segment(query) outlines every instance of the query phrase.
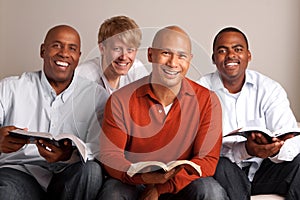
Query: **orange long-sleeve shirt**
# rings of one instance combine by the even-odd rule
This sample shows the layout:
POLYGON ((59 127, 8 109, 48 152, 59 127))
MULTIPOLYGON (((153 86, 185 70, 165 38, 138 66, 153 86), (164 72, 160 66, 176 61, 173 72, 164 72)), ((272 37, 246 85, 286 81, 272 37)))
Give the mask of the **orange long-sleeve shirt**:
MULTIPOLYGON (((188 79, 183 80, 181 89, 166 116, 163 107, 155 96, 151 89, 150 77, 148 76, 139 80, 124 87, 113 93, 107 102, 105 111, 101 137, 100 138, 100 159, 109 175, 126 183, 131 184, 143 184, 141 176, 137 175, 129 177, 126 173, 131 164, 141 161, 158 160, 166 163, 173 160, 179 160, 183 159, 190 160, 199 165, 202 171, 202 177, 213 176, 219 157, 222 140, 222 124, 221 107, 217 96, 212 92, 188 79)), ((200 177, 196 174, 189 174, 184 168, 176 176, 164 184, 156 185, 157 189, 160 194, 165 193, 175 193, 179 191, 192 181, 200 177)))

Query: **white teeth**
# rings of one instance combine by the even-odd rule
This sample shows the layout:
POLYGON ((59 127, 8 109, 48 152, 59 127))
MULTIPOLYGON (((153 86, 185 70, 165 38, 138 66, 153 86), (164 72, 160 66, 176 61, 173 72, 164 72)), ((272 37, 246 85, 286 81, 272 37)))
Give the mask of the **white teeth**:
POLYGON ((175 75, 179 73, 175 71, 164 70, 165 72, 166 73, 171 75, 175 75))
POLYGON ((67 62, 57 61, 56 60, 56 64, 64 67, 68 67, 69 65, 67 62))
POLYGON ((236 63, 228 63, 225 65, 230 66, 234 66, 238 64, 236 63))

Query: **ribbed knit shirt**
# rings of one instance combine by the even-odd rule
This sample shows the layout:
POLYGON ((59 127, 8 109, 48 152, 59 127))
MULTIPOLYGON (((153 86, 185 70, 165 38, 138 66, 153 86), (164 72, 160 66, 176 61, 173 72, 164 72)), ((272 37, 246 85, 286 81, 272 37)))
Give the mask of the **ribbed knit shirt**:
MULTIPOLYGON (((222 140, 222 118, 221 107, 218 98, 214 93, 192 81, 188 79, 183 79, 180 91, 166 115, 163 106, 153 92, 150 81, 152 76, 150 75, 128 85, 113 93, 110 97, 106 105, 102 130, 100 138, 100 159, 109 175, 126 183, 131 184, 144 184, 140 174, 130 177, 125 173, 134 162, 155 160, 161 161, 166 163, 173 160, 190 160, 200 166, 202 171, 202 177, 213 176, 219 157, 222 140)), ((164 184, 156 184, 159 194, 168 193, 176 193, 193 181, 201 177, 197 173, 191 174, 184 168, 171 179, 164 184)))

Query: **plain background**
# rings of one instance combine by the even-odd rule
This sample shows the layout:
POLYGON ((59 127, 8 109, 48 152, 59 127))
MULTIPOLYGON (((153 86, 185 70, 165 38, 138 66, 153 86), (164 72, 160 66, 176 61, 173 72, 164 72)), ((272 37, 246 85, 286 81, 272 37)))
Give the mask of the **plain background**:
POLYGON ((82 42, 82 51, 81 62, 91 57, 98 53, 97 46, 97 36, 99 25, 106 19, 116 15, 126 15, 134 19, 144 32, 143 41, 139 53, 140 58, 147 66, 146 52, 155 31, 159 28, 170 25, 179 25, 189 33, 193 41, 193 52, 194 56, 189 77, 193 79, 198 79, 204 74, 216 70, 211 61, 212 41, 216 33, 225 26, 233 26, 241 29, 248 37, 252 59, 248 67, 256 70, 276 80, 286 89, 294 112, 299 122, 300 120, 300 77, 300 19, 300 0, 186 0, 182 1, 176 0, 153 1, 137 0, 53 0, 0 0, 0 79, 12 75, 18 75, 26 71, 32 71, 42 69, 42 60, 39 56, 39 49, 47 31, 52 27, 59 24, 66 24, 71 25, 77 29, 81 36, 82 42))

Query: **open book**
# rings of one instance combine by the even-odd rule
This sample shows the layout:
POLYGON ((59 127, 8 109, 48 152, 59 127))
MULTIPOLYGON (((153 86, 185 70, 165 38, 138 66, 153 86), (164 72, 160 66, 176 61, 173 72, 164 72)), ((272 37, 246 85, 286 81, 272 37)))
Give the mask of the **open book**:
POLYGON ((284 128, 277 130, 273 132, 265 128, 261 127, 243 127, 245 128, 240 128, 231 132, 223 137, 226 137, 235 135, 239 135, 242 136, 246 138, 253 132, 257 132, 263 134, 264 138, 265 137, 270 143, 274 137, 279 138, 279 139, 287 134, 292 134, 295 136, 299 135, 300 133, 300 128, 284 128))
POLYGON ((144 173, 152 171, 156 171, 162 169, 166 172, 171 170, 172 169, 181 165, 188 165, 192 167, 198 172, 199 176, 203 175, 202 174, 202 172, 200 166, 191 161, 187 160, 175 160, 177 161, 172 161, 166 164, 162 162, 156 161, 147 161, 135 163, 131 164, 130 168, 128 169, 127 174, 131 177, 133 176, 137 173, 144 173))
POLYGON ((61 145, 60 144, 60 140, 66 139, 70 139, 74 145, 75 145, 83 159, 84 162, 86 162, 87 158, 87 148, 85 144, 81 139, 76 136, 72 134, 66 133, 62 133, 56 136, 54 136, 50 133, 42 132, 31 132, 20 129, 14 129, 16 130, 9 131, 9 135, 15 137, 28 139, 31 141, 29 142, 34 142, 35 140, 42 139, 46 140, 57 146, 61 145))

